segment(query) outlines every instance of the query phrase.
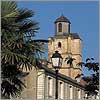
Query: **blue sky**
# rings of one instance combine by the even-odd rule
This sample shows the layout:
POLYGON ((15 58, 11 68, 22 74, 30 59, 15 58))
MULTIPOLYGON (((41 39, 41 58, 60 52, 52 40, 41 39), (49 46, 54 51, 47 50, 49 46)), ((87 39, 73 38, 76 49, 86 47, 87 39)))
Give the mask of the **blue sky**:
MULTIPOLYGON (((77 32, 81 38, 82 40, 82 57, 84 61, 87 57, 93 57, 97 62, 99 59, 99 6, 98 2, 83 1, 79 2, 80 1, 75 2, 63 1, 50 1, 46 2, 42 1, 43 2, 37 1, 19 1, 18 4, 19 7, 22 8, 27 8, 33 10, 35 13, 35 15, 32 19, 39 22, 39 25, 40 29, 36 35, 36 39, 48 39, 49 36, 53 36, 54 34, 54 22, 57 18, 63 14, 65 16, 70 20, 71 24, 71 32, 77 32)), ((89 72, 86 69, 86 68, 83 68, 83 73, 86 73, 84 74, 88 75, 93 71, 89 72)))

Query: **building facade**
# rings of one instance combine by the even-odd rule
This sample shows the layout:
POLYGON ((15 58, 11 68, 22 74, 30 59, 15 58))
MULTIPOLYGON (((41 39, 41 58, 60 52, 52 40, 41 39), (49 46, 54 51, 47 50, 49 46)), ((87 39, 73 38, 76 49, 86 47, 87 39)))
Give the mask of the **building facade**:
MULTIPOLYGON (((76 33, 71 33, 70 30, 70 24, 71 24, 69 20, 65 17, 63 15, 61 16, 60 17, 56 19, 55 24, 55 33, 54 37, 49 37, 48 50, 48 61, 51 62, 51 59, 52 55, 55 51, 59 51, 59 52, 61 55, 63 59, 63 62, 61 67, 60 72, 61 73, 65 75, 71 77, 69 78, 76 79, 74 78, 78 75, 76 74, 81 74, 81 67, 76 65, 78 64, 77 63, 81 62, 82 57, 81 53, 82 45, 81 40, 78 34, 76 33), (75 59, 73 62, 73 66, 71 66, 68 64, 67 64, 65 60, 67 57, 71 57, 75 59)), ((49 65, 49 67, 52 67, 52 65, 49 65)))
MULTIPOLYGON (((58 77, 58 99, 79 99, 83 98, 83 100, 85 96, 84 87, 83 87, 79 84, 71 79, 65 76, 66 75, 59 74, 58 77)), ((39 81, 38 85, 37 90, 37 99, 55 99, 55 88, 56 90, 55 82, 56 82, 55 78, 56 74, 55 76, 55 71, 47 69, 43 70, 41 70, 40 73, 41 74, 42 72, 42 76, 39 76, 38 80, 39 79, 38 83, 39 81), (41 78, 43 78, 43 79, 41 83, 41 78), (41 86, 45 88, 43 88, 41 90, 41 86)))
MULTIPOLYGON (((25 83, 26 87, 23 91, 20 97, 18 98, 24 99, 28 99, 26 98, 31 99, 55 99, 55 92, 56 86, 55 84, 56 80, 55 78, 56 74, 54 70, 47 68, 47 66, 45 66, 41 65, 43 66, 39 69, 38 70, 34 68, 35 69, 32 69, 28 76, 23 79, 24 83, 25 83)), ((61 99, 82 99, 82 98, 84 99, 86 95, 85 96, 84 87, 82 86, 76 81, 72 79, 71 78, 59 73, 58 76, 58 98, 61 99)))
MULTIPOLYGON (((59 68, 58 79, 58 99, 82 99, 87 98, 87 95, 84 90, 84 86, 80 84, 81 83, 74 79, 79 74, 81 74, 81 67, 76 65, 79 62, 81 62, 81 57, 82 59, 81 52, 82 46, 80 37, 79 36, 77 33, 71 33, 70 30, 70 22, 67 18, 62 15, 57 20, 56 18, 55 25, 55 33, 54 37, 49 37, 48 40, 48 61, 51 62, 51 58, 53 54, 55 51, 59 51, 59 52, 63 58, 63 60, 62 65, 60 70, 59 68), (66 63, 65 60, 67 57, 71 57, 75 59, 73 62, 73 65, 71 66, 66 63)), ((23 91, 19 98, 26 99, 34 99, 32 100, 41 99, 55 99, 55 95, 56 83, 55 85, 56 79, 56 73, 51 64, 50 62, 48 65, 42 64, 38 65, 39 67, 38 69, 34 68, 30 71, 29 70, 29 74, 23 80, 24 84, 25 82, 26 87, 23 91)), ((98 97, 93 97, 95 96, 89 98, 98 99, 98 97)))

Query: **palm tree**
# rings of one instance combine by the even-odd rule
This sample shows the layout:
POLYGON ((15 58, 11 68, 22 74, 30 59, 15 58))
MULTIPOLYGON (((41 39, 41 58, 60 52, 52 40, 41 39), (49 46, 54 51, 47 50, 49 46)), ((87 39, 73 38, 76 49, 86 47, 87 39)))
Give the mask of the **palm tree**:
POLYGON ((44 49, 43 45, 39 42, 34 42, 32 39, 39 28, 38 27, 38 23, 30 19, 34 14, 35 13, 31 10, 25 9, 19 9, 15 1, 2 1, 1 4, 1 71, 2 69, 1 78, 2 76, 1 90, 3 98, 9 98, 15 96, 20 96, 18 95, 22 92, 21 91, 25 86, 21 80, 22 74, 23 74, 22 69, 25 68, 29 70, 33 69, 32 68, 32 66, 37 67, 37 63, 41 60, 41 56, 44 50, 44 49))
POLYGON ((19 95, 25 86, 23 82, 21 80, 21 75, 23 79, 23 75, 21 74, 24 74, 21 70, 17 69, 19 68, 15 66, 17 65, 10 64, 12 65, 7 64, 9 65, 5 64, 3 64, 2 67, 2 73, 1 71, 2 76, 1 91, 2 91, 1 94, 2 98, 10 99, 11 96, 14 97, 20 96, 19 95))

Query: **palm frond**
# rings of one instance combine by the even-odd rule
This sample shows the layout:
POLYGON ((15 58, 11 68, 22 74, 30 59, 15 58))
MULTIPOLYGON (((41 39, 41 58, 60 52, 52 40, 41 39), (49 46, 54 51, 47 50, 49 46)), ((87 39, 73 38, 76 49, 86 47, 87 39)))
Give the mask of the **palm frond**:
POLYGON ((20 22, 23 21, 23 20, 33 16, 34 14, 35 13, 31 10, 25 9, 19 9, 19 15, 15 20, 16 22, 20 22))
POLYGON ((8 18, 12 17, 12 18, 16 16, 18 12, 17 11, 17 5, 15 1, 2 1, 1 4, 1 16, 2 18, 6 18, 7 16, 7 18, 10 17, 8 18))
POLYGON ((41 59, 42 57, 43 52, 44 54, 44 49, 43 44, 42 44, 39 42, 35 42, 31 40, 35 35, 35 34, 39 28, 37 22, 30 20, 30 16, 31 18, 34 14, 35 13, 31 10, 25 9, 19 9, 15 1, 2 1, 1 10, 1 29, 2 33, 1 38, 2 42, 1 43, 2 48, 1 53, 1 60, 2 66, 1 64, 2 74, 1 72, 2 76, 2 96, 8 98, 12 97, 17 96, 19 95, 23 88, 23 86, 25 87, 20 78, 22 77, 22 69, 31 70, 33 66, 36 67, 37 67, 38 63, 41 59), (30 40, 26 38, 30 37, 30 40))

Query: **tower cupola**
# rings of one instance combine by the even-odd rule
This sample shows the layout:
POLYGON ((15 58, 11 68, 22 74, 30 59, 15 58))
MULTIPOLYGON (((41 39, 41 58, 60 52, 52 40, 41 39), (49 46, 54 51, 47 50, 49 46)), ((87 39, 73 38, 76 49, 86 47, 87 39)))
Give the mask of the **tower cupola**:
POLYGON ((65 35, 69 33, 70 33, 70 23, 71 25, 70 21, 64 16, 62 14, 59 18, 58 17, 54 23, 55 23, 55 35, 65 35))

